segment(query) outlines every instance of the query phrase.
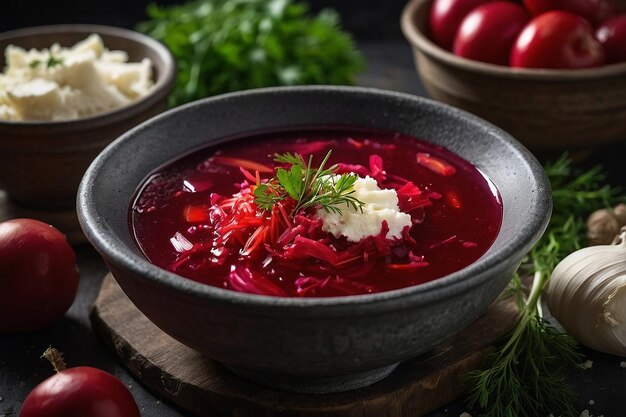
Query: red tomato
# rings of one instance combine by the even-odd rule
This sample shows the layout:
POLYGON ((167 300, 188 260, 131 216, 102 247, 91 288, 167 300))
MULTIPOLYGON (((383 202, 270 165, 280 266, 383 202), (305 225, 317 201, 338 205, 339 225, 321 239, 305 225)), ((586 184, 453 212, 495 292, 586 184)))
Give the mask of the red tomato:
POLYGON ((443 48, 448 50, 452 50, 454 40, 458 27, 465 16, 472 10, 479 5, 487 3, 494 0, 434 0, 430 12, 429 21, 430 33, 433 41, 443 48))
POLYGON ((626 14, 611 18, 600 25, 597 29, 595 34, 597 38, 603 46, 606 54, 606 63, 626 62, 626 14))
POLYGON ((547 11, 556 10, 567 11, 583 17, 593 24, 599 23, 614 13, 615 7, 613 0, 523 0, 526 7, 533 15, 539 15, 547 11))
POLYGON ((110 374, 95 368, 83 366, 64 370, 48 378, 33 389, 26 398, 22 406, 19 417, 140 417, 140 412, 131 394, 121 381, 110 374))
POLYGON ((72 304, 76 294, 79 274, 76 265, 76 256, 72 248, 67 242, 64 235, 51 226, 36 220, 28 219, 15 219, 0 223, 0 331, 21 332, 38 330, 62 316, 72 304))
POLYGON ((505 1, 498 1, 479 6, 473 10, 463 19, 455 38, 453 52, 458 55, 466 58, 501 65, 508 65, 511 48, 518 34, 530 19, 529 13, 520 5, 505 1))
POLYGON ((604 63, 604 52, 602 46, 594 37, 592 26, 585 19, 571 13, 559 11, 551 11, 536 17, 530 21, 518 36, 512 49, 510 65, 514 67, 541 68, 585 68, 599 66, 604 63))

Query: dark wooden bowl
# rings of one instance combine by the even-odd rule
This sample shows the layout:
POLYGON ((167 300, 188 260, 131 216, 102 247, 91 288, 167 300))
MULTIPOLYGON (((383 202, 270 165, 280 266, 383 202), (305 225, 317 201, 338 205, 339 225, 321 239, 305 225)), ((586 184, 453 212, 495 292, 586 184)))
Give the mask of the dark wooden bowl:
MULTIPOLYGON (((130 61, 136 62, 146 57, 152 60, 155 85, 151 94, 126 107, 91 117, 68 121, 46 122, 16 122, 0 121, 0 188, 4 189, 11 200, 25 206, 48 209, 74 208, 78 186, 84 173, 91 162, 112 140, 139 123, 163 111, 166 107, 166 101, 175 80, 175 63, 168 49, 158 42, 142 34, 121 28, 96 25, 56 25, 22 29, 0 34, 0 50, 3 51, 11 44, 27 48, 48 48, 55 42, 65 46, 71 46, 93 33, 100 34, 107 49, 128 51, 130 61)), ((0 67, 4 67, 4 54, 0 58, 0 67)))
POLYGON ((568 149, 587 149, 626 137, 626 63, 614 64, 592 69, 570 70, 517 69, 474 61, 459 57, 435 45, 428 37, 427 26, 429 12, 432 0, 411 0, 405 8, 401 21, 403 33, 412 46, 418 72, 423 84, 432 98, 463 109, 489 120, 510 133, 533 151, 556 151, 568 149))

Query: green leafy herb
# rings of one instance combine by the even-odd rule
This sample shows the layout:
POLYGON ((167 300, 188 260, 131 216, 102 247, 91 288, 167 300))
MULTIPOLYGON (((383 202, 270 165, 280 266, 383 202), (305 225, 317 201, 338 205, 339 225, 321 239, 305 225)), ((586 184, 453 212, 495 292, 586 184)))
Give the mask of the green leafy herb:
POLYGON ((46 66, 48 68, 52 68, 58 65, 62 65, 65 63, 64 62, 63 58, 57 57, 56 57, 53 55, 51 53, 47 61, 46 66))
POLYGON ((576 177, 570 159, 565 155, 553 163, 544 166, 552 185, 553 213, 546 232, 523 261, 507 292, 517 297, 522 317, 505 345, 492 356, 487 368, 471 373, 468 380, 473 386, 469 401, 469 407, 477 407, 485 412, 481 416, 494 417, 531 417, 552 415, 559 416, 579 416, 574 404, 575 396, 566 383, 563 373, 564 367, 579 365, 582 359, 574 340, 554 328, 543 318, 540 299, 553 268, 566 256, 583 246, 585 233, 585 219, 589 213, 597 209, 611 206, 617 202, 619 190, 603 184, 605 178, 600 167, 593 168, 576 177), (527 298, 519 275, 533 275, 533 285, 527 298))
MULTIPOLYGON (((65 63, 64 62, 63 58, 57 57, 52 54, 51 53, 45 63, 46 64, 46 68, 52 68, 58 65, 62 65, 65 63)), ((32 69, 36 69, 37 68, 43 63, 41 60, 35 59, 29 63, 29 67, 32 69)))
POLYGON ((355 174, 333 175, 337 168, 336 164, 325 169, 325 167, 331 154, 330 150, 317 169, 312 167, 312 155, 306 163, 301 155, 293 153, 275 154, 275 161, 291 165, 288 169, 280 168, 276 169, 276 177, 271 179, 266 183, 258 184, 254 191, 255 201, 263 210, 271 210, 273 205, 288 198, 293 199, 296 203, 292 211, 292 215, 311 207, 318 207, 327 212, 341 214, 341 206, 351 207, 355 210, 361 210, 364 203, 353 196, 354 190, 353 186, 357 178, 355 174))
POLYGON ((174 106, 193 100, 221 93, 265 86, 309 84, 352 84, 356 73, 363 69, 363 60, 355 48, 351 37, 340 30, 338 16, 334 11, 324 10, 314 17, 309 16, 306 3, 292 0, 198 0, 181 5, 162 7, 152 4, 146 9, 151 20, 139 24, 137 29, 168 45, 175 58, 179 69, 175 88, 170 98, 170 104, 174 106))

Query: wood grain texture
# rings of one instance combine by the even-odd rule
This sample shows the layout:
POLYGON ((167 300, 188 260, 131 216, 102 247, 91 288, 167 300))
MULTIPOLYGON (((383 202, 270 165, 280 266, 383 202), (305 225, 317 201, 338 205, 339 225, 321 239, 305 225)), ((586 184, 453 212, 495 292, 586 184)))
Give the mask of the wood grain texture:
POLYGON ((69 243, 73 245, 87 242, 78 221, 76 210, 73 208, 58 210, 50 210, 25 207, 16 204, 10 201, 4 191, 0 190, 0 222, 17 218, 30 218, 40 220, 53 226, 65 234, 69 243))
POLYGON ((431 352, 401 364, 389 377, 369 387, 344 393, 317 395, 308 395, 288 393, 254 384, 234 375, 214 361, 183 345, 164 333, 146 318, 125 295, 110 273, 104 280, 91 315, 92 327, 120 359, 148 388, 181 407, 200 416, 239 417, 287 416, 291 417, 336 416, 383 417, 420 416, 452 401, 467 392, 461 381, 464 374, 476 368, 493 349, 493 343, 512 328, 517 320, 517 308, 512 300, 498 301, 491 306, 488 312, 450 340, 431 352))

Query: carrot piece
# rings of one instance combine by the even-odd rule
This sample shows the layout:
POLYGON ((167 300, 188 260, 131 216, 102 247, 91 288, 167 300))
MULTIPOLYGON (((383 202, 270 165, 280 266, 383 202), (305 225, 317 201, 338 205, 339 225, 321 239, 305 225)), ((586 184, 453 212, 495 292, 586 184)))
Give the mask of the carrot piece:
POLYGON ((456 171, 455 167, 450 164, 442 159, 431 155, 427 153, 418 152, 416 158, 418 164, 440 175, 445 176, 450 176, 455 175, 456 171))
POLYGON ((195 206, 191 205, 184 208, 184 216, 187 222, 192 223, 199 223, 207 221, 209 218, 208 208, 203 205, 195 206))
POLYGON ((462 206, 461 202, 457 193, 453 191, 451 191, 446 194, 446 199, 450 205, 454 208, 458 209, 462 207, 462 206))
POLYGON ((410 262, 412 263, 400 264, 386 264, 385 267, 389 269, 398 270, 411 270, 428 266, 429 264, 426 262, 410 262))
POLYGON ((225 156, 214 156, 213 161, 219 164, 224 165, 247 169, 247 170, 252 171, 257 171, 261 173, 272 173, 273 169, 261 163, 245 159, 229 157, 225 156))
POLYGON ((360 149, 364 147, 364 143, 361 141, 359 141, 350 137, 350 138, 347 139, 347 142, 354 146, 356 149, 360 149))

